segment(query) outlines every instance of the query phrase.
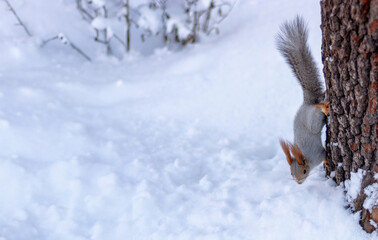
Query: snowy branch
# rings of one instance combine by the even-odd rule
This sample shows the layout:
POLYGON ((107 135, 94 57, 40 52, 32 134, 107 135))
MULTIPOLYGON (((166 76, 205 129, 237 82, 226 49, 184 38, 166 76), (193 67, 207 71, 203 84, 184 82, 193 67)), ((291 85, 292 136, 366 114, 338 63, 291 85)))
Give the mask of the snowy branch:
MULTIPOLYGON (((78 9, 80 13, 83 17, 83 19, 92 24, 95 19, 99 16, 99 10, 101 10, 102 9, 104 13, 104 17, 107 18, 108 12, 105 6, 106 5, 101 6, 101 7, 94 10, 94 12, 95 16, 94 16, 88 11, 85 8, 82 4, 82 0, 76 0, 77 9, 78 9)), ((110 36, 107 29, 103 29, 105 40, 101 40, 99 39, 100 35, 99 29, 94 28, 95 32, 96 32, 96 36, 94 39, 95 41, 103 44, 108 45, 111 39, 106 39, 110 36)), ((121 45, 125 47, 126 45, 124 41, 115 33, 112 33, 112 37, 114 37, 121 45)), ((88 3, 92 4, 92 1, 88 3)), ((109 51, 108 47, 107 45, 108 53, 109 51)))

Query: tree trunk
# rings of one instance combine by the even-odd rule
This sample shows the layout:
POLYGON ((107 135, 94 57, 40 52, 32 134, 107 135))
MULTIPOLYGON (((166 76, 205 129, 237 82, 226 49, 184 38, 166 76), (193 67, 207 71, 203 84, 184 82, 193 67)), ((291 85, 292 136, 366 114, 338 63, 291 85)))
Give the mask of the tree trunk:
POLYGON ((356 172, 360 169, 364 170, 359 194, 353 201, 351 208, 355 211, 361 211, 360 225, 368 232, 376 230, 371 219, 378 223, 378 199, 375 199, 375 204, 370 210, 363 207, 367 196, 365 188, 374 184, 378 184, 373 175, 378 172, 377 136, 378 132, 378 115, 377 111, 378 99, 378 55, 377 51, 378 35, 378 0, 321 0, 322 22, 321 26, 323 35, 322 52, 323 69, 326 82, 328 98, 330 102, 330 115, 328 120, 326 145, 327 159, 326 174, 334 179, 337 184, 342 184, 351 178, 351 173, 356 172))

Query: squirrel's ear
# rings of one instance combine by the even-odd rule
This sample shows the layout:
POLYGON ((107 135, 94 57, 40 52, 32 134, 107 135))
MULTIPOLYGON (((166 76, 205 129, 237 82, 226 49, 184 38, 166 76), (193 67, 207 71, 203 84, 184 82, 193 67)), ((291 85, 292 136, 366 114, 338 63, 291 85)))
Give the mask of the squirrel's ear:
POLYGON ((297 144, 293 144, 292 146, 291 144, 291 150, 295 158, 299 165, 303 165, 304 164, 302 160, 303 158, 304 160, 304 155, 299 148, 297 144))
POLYGON ((280 144, 285 154, 289 165, 291 165, 293 161, 293 160, 290 153, 290 145, 285 141, 281 139, 280 140, 280 144))

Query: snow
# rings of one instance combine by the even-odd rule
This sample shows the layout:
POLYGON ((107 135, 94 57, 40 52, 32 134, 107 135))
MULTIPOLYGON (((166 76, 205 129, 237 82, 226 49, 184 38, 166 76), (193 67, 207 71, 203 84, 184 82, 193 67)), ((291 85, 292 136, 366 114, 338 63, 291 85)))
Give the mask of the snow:
POLYGON ((367 235, 359 225, 359 213, 354 214, 347 210, 343 188, 326 178, 322 165, 315 169, 304 183, 299 185, 292 179, 283 153, 278 144, 278 137, 292 138, 292 124, 295 113, 302 100, 302 94, 299 86, 275 48, 274 37, 281 23, 299 13, 308 20, 310 31, 309 41, 320 67, 320 10, 318 1, 239 1, 231 13, 220 26, 220 35, 202 39, 201 43, 187 46, 177 53, 166 48, 155 49, 155 54, 145 56, 133 52, 122 60, 96 56, 100 46, 90 42, 90 29, 81 23, 74 4, 58 1, 37 0, 32 3, 21 1, 16 4, 20 14, 27 22, 36 36, 52 36, 58 32, 64 32, 68 38, 91 54, 94 60, 91 64, 63 46, 52 43, 42 49, 37 46, 38 39, 27 39, 22 31, 12 24, 12 19, 5 7, 0 4, 0 11, 4 18, 0 23, 0 36, 4 39, 0 47, 0 223, 0 239, 190 239, 378 239, 377 234, 367 235), (42 6, 38 16, 33 5, 42 6), (65 18, 54 18, 55 14, 65 18))
POLYGON ((200 9, 205 9, 209 7, 211 3, 212 0, 200 0, 199 2, 198 0, 197 7, 200 9))
POLYGON ((93 4, 96 8, 100 8, 104 6, 105 5, 105 1, 103 0, 88 0, 88 3, 93 4))
POLYGON ((107 20, 103 17, 99 16, 95 18, 94 18, 91 23, 91 26, 96 29, 101 30, 102 30, 108 27, 107 20))
POLYGON ((375 227, 376 228, 378 228, 378 225, 374 220, 370 219, 369 221, 371 225, 375 227))
POLYGON ((373 207, 377 206, 378 204, 378 183, 375 183, 369 186, 364 189, 364 192, 366 195, 367 196, 364 202, 363 207, 371 212, 372 212, 373 207))
POLYGON ((68 42, 68 40, 63 33, 59 33, 58 35, 58 39, 62 42, 60 43, 67 44, 68 42))
POLYGON ((351 203, 356 199, 359 194, 361 190, 361 184, 363 177, 364 176, 366 172, 364 170, 360 169, 358 169, 358 171, 354 173, 352 171, 350 178, 350 180, 346 180, 344 184, 345 184, 346 194, 348 202, 351 203))
POLYGON ((177 33, 180 39, 186 39, 190 34, 191 33, 189 29, 183 23, 179 18, 176 18, 176 16, 171 16, 167 21, 167 32, 173 32, 176 28, 178 32, 177 33))
POLYGON ((142 28, 151 31, 152 34, 157 34, 160 28, 160 21, 162 12, 160 15, 156 14, 152 9, 147 6, 143 6, 138 9, 140 15, 138 19, 138 26, 142 28))

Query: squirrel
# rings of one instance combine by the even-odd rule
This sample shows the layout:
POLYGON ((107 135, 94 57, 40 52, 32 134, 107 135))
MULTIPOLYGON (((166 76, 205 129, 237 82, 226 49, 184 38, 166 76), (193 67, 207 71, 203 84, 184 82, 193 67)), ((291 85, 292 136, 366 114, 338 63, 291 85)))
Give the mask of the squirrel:
POLYGON ((303 183, 312 169, 319 165, 323 161, 327 165, 325 150, 322 145, 321 136, 321 131, 326 122, 326 117, 329 113, 329 101, 325 101, 325 95, 318 71, 307 42, 308 36, 308 30, 302 17, 297 16, 293 21, 284 23, 281 27, 276 39, 277 48, 291 68, 295 76, 298 80, 302 88, 304 101, 298 110, 295 117, 294 124, 294 143, 280 139, 280 144, 290 166, 291 174, 299 185, 303 183))

